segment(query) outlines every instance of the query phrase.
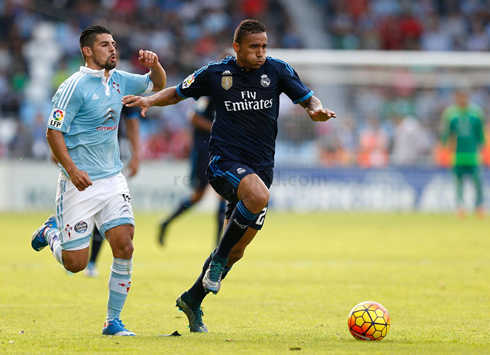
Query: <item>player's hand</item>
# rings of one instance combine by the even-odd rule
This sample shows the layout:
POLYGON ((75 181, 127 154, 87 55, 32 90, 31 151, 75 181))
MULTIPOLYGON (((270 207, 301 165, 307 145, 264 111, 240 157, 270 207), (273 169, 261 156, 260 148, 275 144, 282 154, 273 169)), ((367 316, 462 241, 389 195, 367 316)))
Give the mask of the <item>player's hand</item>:
POLYGON ((130 178, 136 175, 138 171, 140 165, 140 161, 138 157, 132 157, 128 164, 128 168, 129 176, 130 178))
POLYGON ((319 109, 321 110, 312 111, 308 111, 308 113, 312 120, 316 122, 322 122, 327 121, 331 118, 335 118, 336 116, 335 112, 331 111, 328 109, 319 109))
POLYGON ((159 59, 157 54, 151 51, 145 50, 139 50, 139 56, 138 60, 140 64, 141 65, 147 68, 151 68, 158 64, 159 63, 159 59))
POLYGON ((69 172, 69 173, 72 183, 76 186, 79 191, 83 191, 87 188, 92 185, 92 183, 87 173, 84 171, 77 169, 75 170, 69 172))
POLYGON ((137 96, 133 95, 127 95, 122 98, 122 102, 124 106, 131 107, 140 106, 141 108, 141 116, 144 117, 150 106, 151 106, 146 97, 137 96))

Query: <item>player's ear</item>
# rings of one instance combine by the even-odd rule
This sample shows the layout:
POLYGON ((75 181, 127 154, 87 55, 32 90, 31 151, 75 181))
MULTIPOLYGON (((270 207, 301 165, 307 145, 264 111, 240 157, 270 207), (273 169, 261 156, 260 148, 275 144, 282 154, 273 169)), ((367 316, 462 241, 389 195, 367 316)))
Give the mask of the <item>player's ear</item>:
POLYGON ((85 57, 85 58, 90 57, 92 57, 92 49, 90 47, 86 46, 84 47, 83 48, 83 53, 85 57))
POLYGON ((233 43, 233 48, 236 54, 237 52, 238 54, 239 48, 240 50, 240 45, 236 42, 233 43))

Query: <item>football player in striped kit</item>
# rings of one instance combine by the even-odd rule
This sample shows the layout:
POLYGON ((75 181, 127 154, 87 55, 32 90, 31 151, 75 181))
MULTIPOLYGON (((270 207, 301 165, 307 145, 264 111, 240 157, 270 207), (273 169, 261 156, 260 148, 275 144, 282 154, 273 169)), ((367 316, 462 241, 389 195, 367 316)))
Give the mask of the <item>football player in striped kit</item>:
POLYGON ((139 64, 151 70, 143 76, 116 70, 116 44, 110 30, 100 25, 93 25, 83 30, 80 36, 80 48, 86 65, 61 84, 53 99, 53 109, 48 119, 47 140, 60 167, 56 201, 56 216, 52 215, 32 236, 31 243, 34 250, 39 251, 48 245, 57 261, 69 271, 75 273, 84 270, 89 260, 89 244, 94 224, 108 241, 112 250, 113 260, 109 282, 109 295, 106 321, 101 334, 121 336, 131 336, 136 334, 127 330, 120 320, 120 314, 126 300, 131 283, 134 225, 134 220, 127 183, 121 172, 123 165, 120 158, 117 134, 122 107, 121 98, 128 94, 142 94, 163 89, 166 83, 166 74, 155 53, 145 50, 139 50, 139 64))

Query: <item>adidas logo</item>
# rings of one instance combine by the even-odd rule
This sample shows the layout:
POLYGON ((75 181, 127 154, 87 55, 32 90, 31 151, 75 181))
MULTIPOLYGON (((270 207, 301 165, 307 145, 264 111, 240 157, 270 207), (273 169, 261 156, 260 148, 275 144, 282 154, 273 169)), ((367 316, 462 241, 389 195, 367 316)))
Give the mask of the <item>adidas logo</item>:
POLYGON ((100 97, 95 93, 94 93, 91 99, 92 100, 98 100, 100 97))

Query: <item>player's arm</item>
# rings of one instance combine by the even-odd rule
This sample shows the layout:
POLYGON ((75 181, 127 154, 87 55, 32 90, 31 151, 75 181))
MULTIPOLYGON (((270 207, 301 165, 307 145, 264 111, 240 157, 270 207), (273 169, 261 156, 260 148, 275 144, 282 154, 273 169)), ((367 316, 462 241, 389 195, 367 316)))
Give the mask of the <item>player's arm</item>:
POLYGON ((122 98, 122 102, 125 106, 130 107, 141 106, 141 116, 145 117, 145 115, 149 108, 153 106, 164 106, 173 105, 185 99, 179 95, 177 91, 177 86, 173 87, 169 87, 150 96, 145 97, 132 95, 127 95, 122 98))
POLYGON ((477 131, 478 137, 478 142, 480 147, 483 147, 485 144, 485 138, 484 127, 485 117, 483 113, 479 120, 478 121, 478 128, 477 126, 478 133, 477 131))
POLYGON ((311 119, 316 122, 323 122, 328 120, 336 116, 335 112, 328 110, 330 109, 323 108, 321 101, 315 96, 310 96, 309 98, 299 103, 308 113, 311 119))
POLYGON ((140 160, 139 153, 140 149, 139 128, 139 118, 134 118, 132 119, 126 119, 126 133, 127 137, 130 142, 131 146, 131 159, 128 164, 129 173, 129 177, 132 177, 137 174, 140 164, 140 160))
POLYGON ((139 56, 138 60, 141 65, 150 69, 150 73, 149 76, 153 83, 153 87, 152 91, 160 91, 165 87, 167 79, 165 71, 159 62, 157 54, 153 52, 146 50, 139 50, 139 56))
POLYGON ((50 129, 48 127, 46 135, 47 140, 54 155, 60 164, 64 167, 66 171, 69 175, 73 183, 79 191, 83 191, 87 188, 92 185, 92 183, 87 173, 84 171, 78 169, 69 155, 63 135, 61 131, 50 129))

